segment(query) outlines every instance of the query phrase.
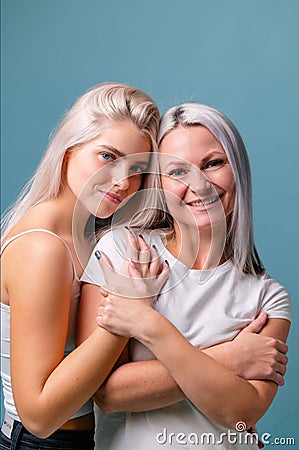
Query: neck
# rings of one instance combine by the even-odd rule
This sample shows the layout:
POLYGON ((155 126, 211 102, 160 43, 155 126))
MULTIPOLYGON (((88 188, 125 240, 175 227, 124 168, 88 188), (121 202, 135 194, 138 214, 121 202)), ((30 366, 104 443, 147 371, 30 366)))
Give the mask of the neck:
POLYGON ((53 201, 59 220, 58 223, 58 227, 61 235, 77 240, 79 239, 80 241, 84 240, 84 230, 89 216, 88 212, 77 199, 67 185, 60 194, 53 201))
POLYGON ((58 232, 69 244, 73 249, 79 264, 77 268, 77 273, 79 273, 87 264, 90 254, 90 248, 84 235, 86 224, 90 214, 69 188, 67 185, 54 201, 57 214, 58 232))
POLYGON ((167 245, 168 250, 178 259, 191 268, 201 270, 209 269, 217 266, 225 261, 223 254, 226 234, 226 224, 223 222, 212 228, 201 229, 190 227, 191 225, 174 223, 174 233, 167 245))

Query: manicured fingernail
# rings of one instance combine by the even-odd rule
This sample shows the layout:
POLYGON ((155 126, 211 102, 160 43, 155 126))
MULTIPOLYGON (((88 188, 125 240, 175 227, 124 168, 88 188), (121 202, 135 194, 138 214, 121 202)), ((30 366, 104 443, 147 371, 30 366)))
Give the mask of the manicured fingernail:
POLYGON ((96 250, 98 251, 94 251, 96 252, 94 253, 97 259, 99 260, 100 259, 102 255, 101 255, 100 251, 96 250))
POLYGON ((138 236, 143 240, 144 240, 144 239, 143 235, 139 234, 138 236))
POLYGON ((127 226, 125 226, 125 229, 129 230, 129 227, 127 226))
POLYGON ((157 250, 156 246, 153 244, 152 247, 154 250, 157 250))
POLYGON ((165 260, 165 262, 168 266, 169 268, 169 264, 168 260, 165 260))

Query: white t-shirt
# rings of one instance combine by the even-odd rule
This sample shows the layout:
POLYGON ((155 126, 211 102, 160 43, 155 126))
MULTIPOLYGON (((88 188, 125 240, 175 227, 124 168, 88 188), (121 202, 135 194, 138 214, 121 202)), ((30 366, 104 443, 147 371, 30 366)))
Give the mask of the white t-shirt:
MULTIPOLYGON (((175 258, 164 246, 160 235, 156 230, 142 233, 147 242, 156 246, 161 259, 167 259, 170 265, 170 275, 155 305, 156 309, 175 325, 186 338, 196 347, 203 348, 231 340, 263 310, 267 312, 269 318, 283 318, 291 321, 291 307, 288 293, 279 283, 266 274, 260 277, 248 275, 242 276, 230 260, 212 270, 191 270, 175 258)), ((205 416, 186 399, 172 406, 146 412, 105 415, 97 407, 96 412, 97 429, 96 434, 96 449, 126 450, 191 449, 197 448, 238 449, 257 449, 256 444, 251 442, 247 433, 236 433, 219 425, 205 416)), ((121 268, 126 248, 126 241, 122 230, 117 230, 106 234, 97 244, 96 249, 104 251, 110 258, 116 271, 121 268)), ((92 255, 81 280, 98 285, 104 285, 105 281, 96 257, 92 255)), ((153 354, 139 342, 132 340, 130 347, 132 361, 154 359, 153 354)))

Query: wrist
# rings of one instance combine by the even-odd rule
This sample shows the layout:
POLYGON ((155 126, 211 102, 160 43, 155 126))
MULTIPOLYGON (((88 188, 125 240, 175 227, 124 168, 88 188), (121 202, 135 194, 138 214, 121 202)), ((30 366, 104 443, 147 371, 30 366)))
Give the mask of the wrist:
POLYGON ((165 319, 160 313, 155 310, 151 308, 145 316, 144 316, 139 324, 135 339, 139 340, 142 344, 148 347, 154 344, 155 340, 160 337, 159 336, 163 330, 163 326, 162 323, 165 319))
POLYGON ((238 375, 239 367, 238 360, 239 362, 239 347, 238 343, 234 340, 224 344, 224 351, 225 361, 224 366, 229 370, 236 375, 238 375))

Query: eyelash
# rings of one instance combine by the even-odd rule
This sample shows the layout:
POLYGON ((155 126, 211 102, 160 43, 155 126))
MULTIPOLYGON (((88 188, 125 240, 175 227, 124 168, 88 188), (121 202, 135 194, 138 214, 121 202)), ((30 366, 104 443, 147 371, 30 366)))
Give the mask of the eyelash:
MULTIPOLYGON (((225 164, 225 160, 223 159, 217 159, 209 161, 204 165, 202 170, 207 170, 217 168, 225 164)), ((178 168, 170 171, 168 174, 171 177, 177 178, 182 177, 186 175, 188 171, 186 169, 182 168, 178 168)))
POLYGON ((116 159, 116 158, 113 154, 106 152, 101 152, 100 154, 103 159, 107 161, 115 161, 116 159), (109 159, 105 157, 108 156, 109 158, 109 159))
POLYGON ((220 165, 222 165, 226 162, 222 159, 215 159, 217 160, 212 160, 207 162, 204 167, 204 169, 207 169, 214 168, 220 165))
MULTIPOLYGON (((103 159, 108 162, 112 162, 116 161, 117 158, 112 154, 108 152, 101 152, 100 154, 103 159)), ((143 174, 145 171, 147 169, 141 166, 135 165, 130 168, 130 170, 135 174, 143 174)))
POLYGON ((181 168, 176 168, 178 169, 172 169, 174 170, 170 171, 168 175, 171 177, 178 177, 183 176, 187 174, 187 171, 186 170, 181 168), (178 174, 176 172, 182 172, 178 174))
POLYGON ((145 171, 147 169, 141 166, 135 165, 133 166, 131 166, 130 170, 135 174, 143 174, 145 171))

